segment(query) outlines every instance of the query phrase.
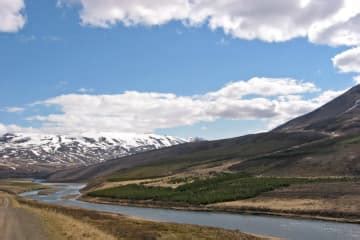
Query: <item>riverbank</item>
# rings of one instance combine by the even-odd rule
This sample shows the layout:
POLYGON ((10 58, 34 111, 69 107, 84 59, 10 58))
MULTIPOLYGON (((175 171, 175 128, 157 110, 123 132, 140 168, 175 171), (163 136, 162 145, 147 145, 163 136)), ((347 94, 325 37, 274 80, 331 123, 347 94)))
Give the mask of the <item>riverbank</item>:
MULTIPOLYGON (((113 238, 96 238, 99 239, 118 239, 141 240, 146 239, 157 240, 198 239, 215 240, 219 239, 236 240, 251 240, 272 239, 276 239, 276 238, 257 236, 239 232, 217 228, 196 226, 194 225, 182 224, 164 223, 148 221, 137 218, 129 217, 117 214, 105 213, 77 208, 59 206, 41 203, 34 201, 21 198, 17 200, 21 203, 44 212, 54 212, 70 218, 74 221, 81 221, 81 223, 91 226, 105 234, 107 234, 113 238)), ((80 238, 72 238, 76 240, 80 238)))
POLYGON ((107 198, 97 198, 84 196, 79 198, 79 200, 91 203, 103 204, 107 204, 131 207, 137 207, 159 209, 167 209, 183 211, 187 211, 217 213, 232 213, 244 215, 254 215, 273 216, 284 217, 294 219, 299 219, 316 220, 336 222, 343 223, 349 223, 360 224, 360 216, 357 215, 353 216, 346 216, 346 213, 325 213, 320 211, 282 210, 275 210, 271 208, 255 207, 245 206, 241 207, 221 207, 221 205, 217 206, 192 206, 176 205, 162 202, 150 201, 119 200, 107 198))
MULTIPOLYGON (((288 186, 277 188, 271 191, 266 191, 253 197, 230 201, 223 201, 207 204, 195 204, 182 201, 167 201, 150 199, 122 199, 114 196, 121 195, 122 188, 128 191, 125 187, 119 187, 104 193, 109 193, 110 197, 99 197, 84 193, 80 200, 91 202, 111 204, 118 204, 124 206, 132 206, 152 208, 161 208, 179 210, 215 212, 224 212, 246 214, 265 215, 289 217, 293 218, 322 220, 349 223, 360 223, 360 182, 357 180, 330 179, 332 180, 321 180, 303 184, 292 184, 288 186)), ((138 187, 139 191, 136 196, 143 197, 148 189, 151 189, 153 193, 158 188, 138 187)))

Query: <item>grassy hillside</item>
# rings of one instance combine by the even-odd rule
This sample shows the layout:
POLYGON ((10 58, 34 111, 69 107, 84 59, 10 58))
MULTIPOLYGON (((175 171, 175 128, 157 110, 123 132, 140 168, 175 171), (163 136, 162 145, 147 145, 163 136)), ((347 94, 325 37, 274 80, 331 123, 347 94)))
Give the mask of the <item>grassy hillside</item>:
POLYGON ((360 139, 359 135, 351 135, 349 136, 342 136, 329 138, 303 145, 299 147, 265 155, 256 157, 244 162, 235 165, 230 169, 237 171, 246 171, 254 174, 284 176, 360 176, 360 148, 360 139))

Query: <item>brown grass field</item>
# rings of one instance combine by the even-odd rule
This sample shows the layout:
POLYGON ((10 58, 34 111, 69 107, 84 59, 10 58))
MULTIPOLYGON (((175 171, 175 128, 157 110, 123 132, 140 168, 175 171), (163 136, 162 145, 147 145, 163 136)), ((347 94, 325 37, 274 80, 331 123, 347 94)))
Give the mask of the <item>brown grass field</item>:
POLYGON ((264 193, 257 197, 245 200, 234 201, 214 204, 210 206, 220 210, 223 209, 229 209, 234 211, 249 210, 264 212, 291 214, 300 215, 304 215, 327 218, 335 220, 354 222, 360 222, 360 182, 355 181, 353 182, 330 182, 307 184, 295 185, 285 188, 278 189, 270 192, 264 193))

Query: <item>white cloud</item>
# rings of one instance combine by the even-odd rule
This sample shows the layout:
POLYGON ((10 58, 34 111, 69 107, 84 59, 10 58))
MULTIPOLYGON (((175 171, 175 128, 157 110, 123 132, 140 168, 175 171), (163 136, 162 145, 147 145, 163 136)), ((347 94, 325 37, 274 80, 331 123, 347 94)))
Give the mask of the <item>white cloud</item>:
POLYGON ((310 38, 313 42, 325 44, 333 46, 353 46, 360 45, 360 30, 358 26, 360 25, 360 13, 346 21, 342 21, 329 26, 324 28, 324 29, 313 32, 310 38))
POLYGON ((5 134, 7 132, 7 128, 5 127, 6 126, 0 123, 0 134, 5 134))
POLYGON ((19 126, 11 124, 12 125, 5 125, 1 123, 0 124, 0 135, 2 135, 6 133, 24 132, 36 132, 40 131, 39 129, 27 128, 26 128, 19 126))
POLYGON ((25 109, 21 107, 9 107, 5 108, 5 111, 11 113, 16 113, 23 112, 25 109))
POLYGON ((319 90, 313 83, 297 81, 297 80, 289 78, 262 78, 256 77, 246 81, 241 81, 233 82, 227 85, 218 91, 207 94, 208 96, 217 97, 237 98, 248 95, 269 96, 285 95, 298 94, 309 92, 314 92, 319 90))
POLYGON ((276 112, 278 113, 275 117, 268 119, 268 129, 274 128, 298 116, 300 116, 318 108, 344 93, 347 90, 335 91, 330 90, 322 92, 319 96, 310 99, 304 99, 303 96, 299 95, 280 96, 276 101, 276 112))
POLYGON ((25 7, 25 4, 23 0, 0 0, 0 32, 16 32, 20 30, 25 25, 26 19, 22 12, 25 7))
POLYGON ((333 46, 354 46, 360 43, 359 29, 357 26, 359 22, 360 6, 360 2, 352 0, 343 0, 341 6, 336 13, 329 18, 323 20, 312 25, 309 32, 309 37, 310 41, 317 43, 325 44, 333 46))
POLYGON ((141 24, 151 26, 165 24, 171 21, 182 21, 188 26, 208 25, 212 29, 221 29, 226 33, 238 38, 251 40, 256 39, 270 42, 285 41, 299 37, 308 37, 314 42, 337 45, 352 44, 353 38, 357 39, 358 32, 356 15, 360 13, 360 5, 358 1, 350 0, 269 0, 265 1, 261 0, 161 0, 126 0, 122 1, 106 0, 59 0, 60 3, 77 4, 81 6, 80 18, 83 24, 99 27, 110 27, 118 23, 128 26, 141 24))
POLYGON ((313 99, 313 101, 317 106, 318 107, 326 103, 343 94, 350 89, 344 89, 346 90, 341 90, 337 91, 329 90, 323 92, 317 97, 313 99))
POLYGON ((354 78, 355 83, 360 84, 360 75, 356 76, 354 78))
POLYGON ((119 22, 121 22, 127 26, 140 24, 147 25, 161 25, 173 20, 183 20, 189 15, 189 2, 185 0, 156 0, 152 1, 142 0, 127 0, 123 1, 105 0, 58 0, 59 6, 66 4, 81 4, 82 8, 80 15, 82 23, 88 25, 107 28, 119 22))
POLYGON ((81 88, 77 90, 77 92, 82 93, 90 93, 94 92, 94 89, 90 88, 81 88))
POLYGON ((325 92, 312 99, 304 99, 303 95, 320 91, 314 84, 287 78, 253 78, 249 80, 232 82, 217 91, 207 93, 202 95, 188 96, 179 96, 169 93, 159 93, 128 91, 121 94, 107 95, 69 94, 56 97, 35 103, 35 105, 43 105, 60 107, 61 113, 28 117, 29 121, 38 121, 43 125, 39 131, 47 132, 66 133, 101 132, 133 132, 142 133, 153 132, 154 130, 189 125, 201 122, 209 122, 221 119, 243 120, 248 119, 264 119, 274 124, 279 123, 310 111, 328 101, 333 95, 329 92, 325 92))
POLYGON ((338 68, 341 72, 347 73, 352 72, 356 72, 360 73, 360 47, 356 47, 358 48, 353 48, 349 50, 343 52, 337 55, 332 59, 334 66, 338 68))
POLYGON ((287 0, 289 1, 277 0, 266 1, 260 0, 231 0, 227 1, 217 0, 197 0, 191 5, 192 9, 188 18, 190 23, 202 23, 207 22, 211 29, 223 29, 225 33, 230 34, 238 38, 251 40, 256 39, 271 42, 286 41, 298 37, 306 37, 312 25, 330 17, 336 13, 342 4, 341 0, 316 0, 306 2, 299 0, 287 0))

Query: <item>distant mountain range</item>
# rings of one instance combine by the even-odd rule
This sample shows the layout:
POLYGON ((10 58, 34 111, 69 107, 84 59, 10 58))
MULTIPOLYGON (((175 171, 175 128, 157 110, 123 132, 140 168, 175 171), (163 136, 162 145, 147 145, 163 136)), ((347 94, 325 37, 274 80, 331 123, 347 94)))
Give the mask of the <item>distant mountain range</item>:
POLYGON ((137 154, 89 166, 60 171, 50 175, 48 179, 52 181, 88 181, 92 179, 106 179, 112 176, 137 176, 142 178, 149 177, 166 176, 176 173, 190 171, 195 168, 204 169, 215 166, 226 171, 246 172, 257 175, 270 176, 360 176, 360 84, 329 103, 310 113, 290 121, 269 132, 249 135, 236 138, 215 141, 193 142, 154 151, 137 154))
POLYGON ((0 170, 25 171, 34 171, 50 169, 60 169, 65 167, 78 166, 80 165, 85 166, 106 161, 107 160, 117 158, 142 152, 180 144, 187 142, 186 140, 174 137, 151 134, 85 134, 81 136, 74 136, 52 135, 38 134, 19 133, 15 134, 6 134, 0 137, 0 170))

